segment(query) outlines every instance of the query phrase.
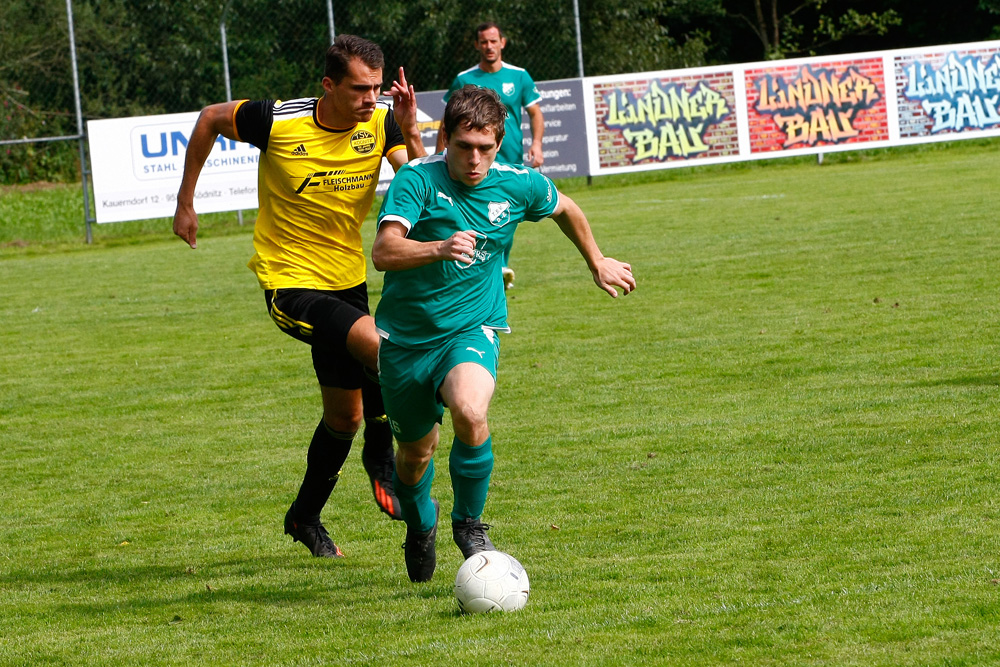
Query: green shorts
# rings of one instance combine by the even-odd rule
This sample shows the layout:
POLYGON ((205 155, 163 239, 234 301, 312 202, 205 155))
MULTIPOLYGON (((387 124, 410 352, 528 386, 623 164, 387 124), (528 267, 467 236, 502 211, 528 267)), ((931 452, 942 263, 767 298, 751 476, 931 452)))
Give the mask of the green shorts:
POLYGON ((497 332, 485 327, 460 334, 438 347, 427 349, 412 349, 394 345, 388 338, 381 341, 379 356, 379 378, 386 410, 392 430, 398 441, 413 442, 423 437, 442 421, 445 406, 438 390, 451 369, 461 363, 472 362, 484 367, 496 378, 500 344, 497 332))

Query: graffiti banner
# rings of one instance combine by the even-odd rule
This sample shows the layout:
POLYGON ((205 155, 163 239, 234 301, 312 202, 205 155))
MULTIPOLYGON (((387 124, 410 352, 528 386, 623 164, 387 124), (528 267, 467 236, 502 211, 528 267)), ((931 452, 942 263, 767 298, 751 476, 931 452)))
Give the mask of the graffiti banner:
POLYGON ((885 76, 882 57, 869 57, 828 62, 778 63, 764 67, 746 69, 744 75, 750 149, 752 153, 772 152, 888 141, 889 137, 885 76))
POLYGON ((1000 41, 731 65, 727 68, 706 68, 584 78, 591 174, 601 174, 883 147, 922 142, 1000 136, 1000 41))
POLYGON ((588 117, 591 167, 594 173, 639 168, 653 169, 671 165, 702 163, 731 159, 739 155, 739 135, 736 116, 737 102, 732 70, 693 69, 682 71, 585 79, 585 94, 590 103, 588 117))
POLYGON ((951 50, 912 52, 896 56, 893 60, 896 81, 899 134, 901 139, 956 138, 954 134, 979 133, 985 130, 1000 129, 1000 47, 994 45, 975 48, 958 48, 951 50))

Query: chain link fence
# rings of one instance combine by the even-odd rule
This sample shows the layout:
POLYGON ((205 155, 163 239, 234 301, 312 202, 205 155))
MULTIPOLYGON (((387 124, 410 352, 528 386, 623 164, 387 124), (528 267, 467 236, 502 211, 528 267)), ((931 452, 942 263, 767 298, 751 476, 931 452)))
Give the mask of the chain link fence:
POLYGON ((503 2, 472 0, 180 0, 5 0, 0 6, 0 96, 0 185, 48 180, 73 181, 81 177, 78 143, 51 138, 79 138, 72 61, 77 58, 82 120, 193 111, 226 99, 228 82, 232 98, 290 98, 320 94, 324 56, 332 32, 360 34, 382 45, 386 57, 385 80, 390 83, 401 65, 418 91, 446 89, 455 74, 479 61, 473 46, 475 25, 493 19, 505 28, 508 41, 503 59, 527 69, 537 81, 579 76, 574 0, 510 0, 503 2))
POLYGON ((68 4, 52 1, 33 5, 17 2, 0 4, 0 142, 0 184, 23 183, 44 180, 72 180, 79 177, 78 144, 64 141, 79 134, 74 95, 74 81, 67 12, 68 4))

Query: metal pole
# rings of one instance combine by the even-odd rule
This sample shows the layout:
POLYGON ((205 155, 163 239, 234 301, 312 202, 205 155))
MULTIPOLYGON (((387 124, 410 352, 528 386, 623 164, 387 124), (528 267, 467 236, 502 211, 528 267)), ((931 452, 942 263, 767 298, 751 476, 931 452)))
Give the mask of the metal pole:
POLYGON ((330 43, 332 44, 335 38, 334 15, 332 0, 327 0, 326 4, 327 4, 328 17, 329 31, 330 43))
MULTIPOLYGON (((226 26, 226 17, 233 0, 228 0, 224 8, 220 22, 221 46, 222 50, 224 74, 224 83, 227 103, 232 100, 230 75, 229 71, 228 48, 226 26)), ((237 210, 238 226, 244 225, 242 210, 237 210)))
MULTIPOLYGON (((575 25, 575 29, 578 69, 578 75, 581 79, 585 77, 584 69, 580 15, 579 8, 579 4, 578 0, 573 0, 573 6, 575 25)), ((587 173, 587 185, 592 185, 592 175, 587 173)))
MULTIPOLYGON (((226 98, 227 102, 232 100, 230 75, 229 70, 227 38, 225 19, 225 14, 223 14, 223 18, 220 24, 221 43, 223 60, 224 74, 224 82, 226 98)), ((228 10, 228 3, 226 7, 228 10)))
POLYGON ((78 132, 78 139, 85 224, 86 230, 86 241, 89 245, 93 241, 91 224, 89 194, 88 186, 85 139, 82 112, 77 58, 75 44, 74 23, 72 9, 72 0, 66 0, 67 19, 73 80, 75 108, 78 132))
POLYGON ((0 141, 0 145, 13 145, 33 143, 41 143, 57 141, 75 140, 80 139, 80 134, 75 134, 73 135, 67 135, 50 137, 26 138, 11 140, 4 140, 0 141))
POLYGON ((584 70, 580 16, 578 0, 573 0, 573 6, 575 22, 576 44, 577 49, 578 71, 578 76, 581 78, 585 77, 584 70))

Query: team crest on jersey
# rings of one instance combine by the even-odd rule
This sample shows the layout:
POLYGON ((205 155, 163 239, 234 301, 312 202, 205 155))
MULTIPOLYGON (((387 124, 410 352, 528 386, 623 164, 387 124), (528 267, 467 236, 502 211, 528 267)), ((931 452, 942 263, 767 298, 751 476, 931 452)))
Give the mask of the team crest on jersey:
POLYGON ((515 84, 512 82, 504 82, 502 85, 502 90, 503 94, 509 96, 514 94, 515 90, 515 84))
POLYGON ((365 130, 359 130, 352 135, 350 142, 351 146, 356 153, 363 154, 371 153, 374 148, 376 141, 374 135, 365 130))
POLYGON ((510 222, 510 205, 508 201, 502 202, 488 202, 488 219, 491 224, 498 227, 502 227, 510 222))

